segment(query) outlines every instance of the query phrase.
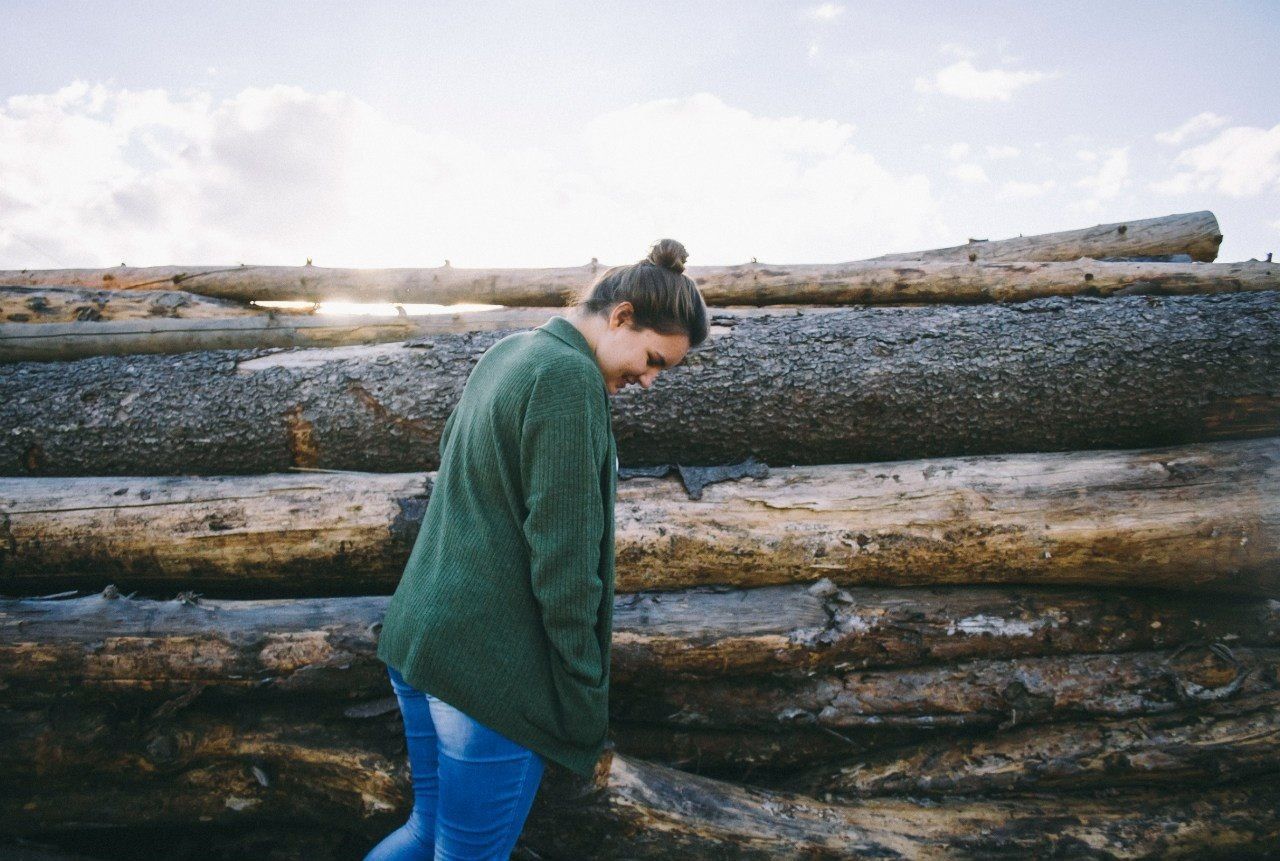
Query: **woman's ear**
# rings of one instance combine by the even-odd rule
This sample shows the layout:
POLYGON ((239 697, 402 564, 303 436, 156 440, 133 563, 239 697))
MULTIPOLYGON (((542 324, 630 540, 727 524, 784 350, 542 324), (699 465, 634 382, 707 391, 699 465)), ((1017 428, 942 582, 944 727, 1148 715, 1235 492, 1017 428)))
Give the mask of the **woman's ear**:
POLYGON ((634 306, 628 301, 622 301, 615 306, 610 315, 610 327, 619 327, 626 326, 630 327, 634 318, 634 306))

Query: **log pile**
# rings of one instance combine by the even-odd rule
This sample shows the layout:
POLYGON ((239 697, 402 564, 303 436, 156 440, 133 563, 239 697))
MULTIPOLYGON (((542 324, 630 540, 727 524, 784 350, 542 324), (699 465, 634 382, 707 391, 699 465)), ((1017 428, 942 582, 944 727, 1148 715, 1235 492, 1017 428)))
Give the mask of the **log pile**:
MULTIPOLYGON (((1280 268, 1268 263, 1212 263, 1222 235, 1208 212, 837 264, 691 268, 714 312, 712 336, 647 392, 613 399, 624 481, 619 482, 610 741, 590 781, 550 766, 516 853, 520 858, 1267 857, 1280 837, 1280 268), (717 471, 751 456, 768 465, 717 471)), ((346 270, 216 267, 0 273, 0 388, 0 835, 106 858, 162 846, 170 857, 356 858, 404 819, 412 802, 399 711, 376 651, 382 617, 431 497, 440 432, 477 357, 507 332, 538 325, 604 266, 553 270, 346 270), (360 320, 265 310, 248 302, 338 297, 399 302, 499 302, 496 311, 360 320)))

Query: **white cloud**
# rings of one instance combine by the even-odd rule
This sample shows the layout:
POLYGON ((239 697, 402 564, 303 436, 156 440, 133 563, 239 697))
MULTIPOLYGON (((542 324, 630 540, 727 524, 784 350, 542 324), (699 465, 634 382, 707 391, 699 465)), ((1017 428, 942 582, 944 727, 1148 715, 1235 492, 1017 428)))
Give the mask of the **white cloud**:
POLYGON ((260 263, 373 266, 437 265, 447 257, 457 266, 569 265, 596 256, 608 263, 635 259, 658 236, 675 236, 689 245, 695 262, 847 260, 919 245, 937 226, 937 208, 926 176, 892 172, 856 144, 854 126, 831 120, 753 115, 707 94, 648 102, 605 113, 567 135, 568 147, 450 138, 406 126, 343 92, 313 93, 294 87, 250 88, 222 101, 202 93, 178 95, 163 90, 133 91, 77 83, 54 93, 13 97, 0 104, 0 210, 6 214, 0 241, 0 267, 260 263))
POLYGON ((1174 145, 1179 144, 1191 137, 1196 137, 1220 127, 1228 122, 1228 118, 1209 112, 1203 112, 1188 120, 1176 129, 1155 134, 1155 139, 1159 142, 1174 145))
POLYGON ((968 156, 971 150, 971 146, 967 143, 962 142, 958 142, 949 146, 945 152, 948 158, 954 161, 958 161, 962 160, 968 156))
POLYGON ((1037 71, 1020 71, 995 68, 980 71, 969 60, 964 59, 937 71, 932 77, 924 76, 918 77, 915 82, 915 91, 922 93, 938 93, 964 99, 992 101, 1008 101, 1014 92, 1033 83, 1057 77, 1057 73, 1037 71))
POLYGON ((1170 194, 1215 190, 1234 197, 1247 197, 1280 189, 1280 123, 1269 129, 1241 126, 1225 129, 1209 142, 1181 151, 1173 161, 1181 172, 1166 180, 1153 184, 1153 190, 1170 194))
POLYGON ((988 145, 985 149, 988 159, 995 160, 1014 158, 1020 155, 1021 152, 1019 148, 1007 145, 988 145))
POLYGON ((833 20, 843 14, 845 7, 841 4, 833 2, 825 2, 809 10, 809 16, 818 20, 833 20))
POLYGON ((819 46, 816 42, 810 44, 807 51, 807 56, 812 59, 818 55, 820 50, 819 46))
POLYGON ((1089 191, 1094 201, 1108 200, 1114 197, 1128 184, 1129 166, 1128 147, 1109 150, 1096 172, 1081 179, 1075 185, 1089 191))
POLYGON ((972 163, 963 163, 955 166, 949 171, 950 175, 963 182, 969 184, 975 184, 984 183, 989 181, 988 177, 984 169, 980 165, 972 163))
POLYGON ((1075 154, 1077 159, 1083 162, 1090 163, 1095 163, 1098 159, 1098 153, 1092 150, 1080 149, 1075 154))

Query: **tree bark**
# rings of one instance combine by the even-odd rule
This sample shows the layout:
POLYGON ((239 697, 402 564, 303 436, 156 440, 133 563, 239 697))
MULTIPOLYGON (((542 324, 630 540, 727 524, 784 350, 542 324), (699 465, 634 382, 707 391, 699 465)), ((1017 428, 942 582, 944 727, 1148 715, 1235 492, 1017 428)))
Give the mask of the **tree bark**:
POLYGON ((1236 649, 1235 666, 1205 647, 1180 652, 1137 652, 1108 655, 1077 655, 969 661, 945 666, 846 672, 800 680, 778 677, 721 678, 715 683, 674 681, 654 689, 620 685, 612 688, 611 717, 622 721, 722 729, 772 728, 782 733, 789 725, 817 725, 854 739, 866 729, 978 730, 1096 717, 1134 717, 1175 711, 1200 697, 1217 700, 1274 690, 1280 649, 1236 649))
POLYGON ((885 255, 874 259, 880 261, 966 261, 973 262, 1074 260, 1078 258, 1136 257, 1187 254, 1195 261, 1214 261, 1223 238, 1215 216, 1209 211, 1194 212, 1133 221, 1098 225, 1084 229, 1019 237, 995 241, 971 239, 964 245, 926 251, 885 255))
MULTIPOLYGON (((226 317, 124 319, 119 321, 54 323, 0 323, 0 362, 43 361, 67 361, 94 356, 168 354, 210 350, 270 348, 313 348, 390 342, 438 334, 527 329, 542 325, 556 312, 554 308, 520 307, 395 316, 277 313, 277 309, 262 309, 250 316, 226 317)), ((826 306, 775 306, 765 309, 748 306, 736 306, 717 310, 719 314, 733 318, 780 312, 781 307, 808 316, 838 309, 826 306)))
MULTIPOLYGON (((137 292, 69 287, 34 287, 0 286, 0 324, 11 323, 45 324, 104 321, 220 318, 263 315, 265 309, 246 302, 214 298, 173 290, 142 290, 137 292)), ((276 313, 310 314, 310 309, 288 310, 276 308, 276 313)))
MULTIPOLYGON (((643 594, 615 598, 611 683, 642 693, 680 681, 717 685, 751 677, 784 691, 815 674, 854 674, 863 669, 943 665, 978 659, 1008 659, 1165 649, 1210 639, 1257 646, 1280 644, 1280 601, 1194 599, 1170 593, 1024 589, 853 589, 844 598, 824 600, 803 587, 770 587, 746 591, 643 594)), ((68 600, 0 599, 0 683, 10 701, 44 701, 58 697, 171 697, 196 686, 225 698, 273 695, 376 701, 389 696, 384 668, 376 656, 377 638, 388 597, 247 601, 194 600, 189 594, 181 600, 162 601, 97 595, 68 600)))
MULTIPOLYGON (((1149 282, 1158 292, 1169 287, 1179 293, 1193 283, 1259 277, 1274 286, 1274 268, 1248 267, 1212 272, 1175 263, 1170 268, 1079 263, 1060 269, 1020 265, 1032 262, 1064 262, 1089 257, 1189 255, 1194 261, 1214 261, 1222 238, 1214 214, 1204 211, 1041 235, 885 256, 853 263, 689 267, 685 272, 701 286, 708 304, 752 304, 764 301, 819 302, 982 301, 999 296, 1019 298, 1094 290, 1104 293, 1149 282), (932 263, 1019 263, 1013 268, 939 267, 927 270, 891 265, 901 261, 932 263)), ((453 267, 386 269, 343 269, 316 267, 220 266, 0 271, 0 284, 128 290, 178 286, 204 295, 243 300, 290 300, 319 301, 340 297, 361 301, 450 303, 471 302, 516 306, 564 306, 609 269, 594 261, 587 266, 534 269, 458 269, 453 267)))
POLYGON ((170 354, 209 350, 266 348, 321 347, 382 343, 442 333, 473 330, 482 331, 522 326, 531 328, 547 321, 549 313, 536 311, 522 320, 507 312, 499 315, 483 311, 464 314, 400 316, 396 317, 323 315, 312 316, 267 314, 229 318, 140 320, 65 323, 0 324, 0 362, 51 362, 110 355, 170 354))
MULTIPOLYGON (((750 587, 828 578, 841 585, 891 585, 1007 583, 1155 586, 1222 592, 1280 593, 1280 437, 1135 451, 1014 455, 772 469, 766 477, 713 483, 694 501, 674 478, 634 478, 620 483, 616 509, 617 590, 623 592, 714 584, 750 587)), ((38 594, 71 587, 159 591, 191 588, 234 596, 357 594, 394 590, 420 527, 435 473, 307 473, 212 477, 0 478, 0 587, 12 594, 38 594)))
MULTIPOLYGON (((591 781, 550 766, 523 832, 522 844, 545 858, 720 858, 977 857, 1069 854, 1087 846, 1115 857, 1157 857, 1208 850, 1246 855, 1271 851, 1280 832, 1280 794, 1273 779, 1183 792, 1136 790, 1096 798, 1035 796, 989 800, 950 798, 938 803, 879 797, 848 804, 822 802, 807 796, 736 785, 668 769, 606 750, 591 781)), ((244 826, 309 823, 336 831, 362 833, 371 843, 403 821, 411 805, 398 716, 346 720, 284 708, 208 713, 193 707, 162 715, 107 710, 60 714, 53 710, 25 711, 1 709, 0 829, 13 833, 110 827, 181 825, 194 822, 244 826)))
POLYGON ((584 794, 575 781, 563 789, 551 781, 535 803, 523 840, 546 857, 655 859, 688 858, 778 859, 1064 857, 1158 858, 1222 853, 1238 857, 1267 857, 1280 834, 1280 793, 1272 780, 1214 789, 1135 791, 1097 798, 1037 796, 1002 800, 949 799, 941 803, 896 799, 865 800, 853 805, 828 804, 800 795, 770 792, 686 774, 618 755, 599 765, 593 791, 584 794))
MULTIPOLYGON (((776 465, 878 461, 952 455, 1133 447, 1280 434, 1280 292, 1110 299, 1046 299, 1011 305, 839 310, 821 314, 717 318, 716 334, 645 392, 620 392, 615 398, 615 432, 624 465, 733 463, 750 455, 776 465)), ((0 471, 8 475, 248 473, 282 471, 295 466, 406 472, 436 467, 439 435, 475 362, 502 332, 434 336, 398 344, 287 351, 216 351, 176 356, 102 357, 61 364, 25 363, 0 367, 0 471)))
POLYGON ((784 788, 818 797, 869 797, 889 795, 985 795, 993 793, 1077 790, 1120 786, 1197 785, 1231 782, 1280 770, 1280 690, 1188 711, 1131 720, 1111 720, 1019 728, 1010 732, 973 738, 931 740, 907 749, 866 754, 838 768, 826 763, 785 781, 784 788))

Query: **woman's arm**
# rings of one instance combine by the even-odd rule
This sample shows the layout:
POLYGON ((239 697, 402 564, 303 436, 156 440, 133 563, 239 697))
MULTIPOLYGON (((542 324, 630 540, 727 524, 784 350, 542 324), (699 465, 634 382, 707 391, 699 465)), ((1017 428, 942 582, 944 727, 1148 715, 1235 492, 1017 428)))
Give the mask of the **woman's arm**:
POLYGON ((549 369, 535 383, 521 431, 521 476, 528 513, 522 527, 530 549, 531 586, 542 613, 544 629, 567 674, 585 685, 599 685, 604 671, 596 627, 603 586, 598 570, 605 523, 600 477, 604 420, 594 399, 604 395, 591 387, 599 382, 571 369, 549 369))

